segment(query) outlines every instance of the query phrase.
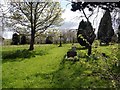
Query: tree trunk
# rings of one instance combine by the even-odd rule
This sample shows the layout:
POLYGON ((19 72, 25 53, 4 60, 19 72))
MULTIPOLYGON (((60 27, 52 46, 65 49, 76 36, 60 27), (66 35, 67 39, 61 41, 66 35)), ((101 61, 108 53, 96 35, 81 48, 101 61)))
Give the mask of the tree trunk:
POLYGON ((35 27, 34 23, 36 22, 32 21, 36 19, 33 18, 33 12, 32 8, 33 2, 30 2, 30 8, 31 14, 30 18, 31 28, 31 38, 29 50, 34 50, 34 45, 35 33, 35 27))
POLYGON ((118 43, 120 43, 120 34, 118 32, 118 43))
POLYGON ((60 43, 59 47, 62 47, 62 44, 60 39, 60 43))
POLYGON ((59 47, 62 47, 61 39, 61 35, 60 37, 60 43, 59 47))
POLYGON ((29 50, 34 50, 34 44, 35 34, 33 29, 31 33, 31 38, 29 50))
POLYGON ((91 55, 92 47, 90 45, 88 48, 88 55, 91 55))

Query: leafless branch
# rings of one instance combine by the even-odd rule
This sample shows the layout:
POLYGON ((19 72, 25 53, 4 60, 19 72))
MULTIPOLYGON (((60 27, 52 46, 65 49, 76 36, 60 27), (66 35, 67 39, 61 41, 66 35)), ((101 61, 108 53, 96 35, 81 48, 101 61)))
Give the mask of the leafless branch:
POLYGON ((39 30, 43 30, 44 29, 45 30, 52 25, 55 20, 57 17, 59 13, 59 11, 52 20, 48 22, 52 22, 47 25, 43 26, 43 27, 36 30, 37 33, 39 30))
POLYGON ((83 8, 82 10, 84 15, 88 22, 89 22, 89 19, 86 14, 83 8))

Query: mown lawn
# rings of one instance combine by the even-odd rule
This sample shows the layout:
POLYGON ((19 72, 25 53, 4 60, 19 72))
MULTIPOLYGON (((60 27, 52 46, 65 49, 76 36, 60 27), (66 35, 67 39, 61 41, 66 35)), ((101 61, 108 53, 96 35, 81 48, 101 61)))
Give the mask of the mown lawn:
POLYGON ((92 55, 88 57, 86 53, 87 53, 87 50, 82 48, 79 44, 76 44, 79 61, 73 62, 75 61, 70 61, 65 59, 65 56, 67 52, 71 47, 73 45, 69 44, 64 44, 63 47, 59 47, 56 45, 35 45, 35 50, 33 51, 29 51, 27 50, 29 46, 28 45, 20 46, 3 46, 2 51, 2 59, 3 57, 2 66, 2 84, 3 88, 116 88, 120 87, 120 80, 119 82, 120 77, 119 74, 120 74, 119 70, 120 66, 119 58, 118 45, 116 44, 108 46, 99 46, 95 49, 93 45, 93 53, 92 55))

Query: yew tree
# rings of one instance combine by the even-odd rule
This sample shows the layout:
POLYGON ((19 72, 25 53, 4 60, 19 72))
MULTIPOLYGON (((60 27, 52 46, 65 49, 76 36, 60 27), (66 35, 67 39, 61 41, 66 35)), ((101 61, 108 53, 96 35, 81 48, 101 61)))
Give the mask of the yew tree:
POLYGON ((18 45, 20 42, 20 38, 18 34, 16 33, 14 33, 12 37, 12 45, 18 45))
POLYGON ((92 47, 92 44, 96 36, 94 32, 93 28, 90 22, 85 22, 87 21, 82 20, 79 25, 77 33, 77 39, 81 46, 85 46, 85 48, 88 48, 88 55, 90 55, 92 50, 91 51, 92 47))
POLYGON ((20 44, 24 45, 25 44, 27 43, 27 40, 25 35, 22 35, 21 38, 20 44))
POLYGON ((105 45, 109 45, 109 41, 110 43, 114 34, 114 30, 112 26, 112 19, 109 11, 107 10, 106 10, 102 18, 99 26, 97 36, 98 34, 98 41, 99 39, 101 44, 100 45, 103 43, 105 43, 105 45))
POLYGON ((91 49, 92 44, 95 38, 94 29, 93 29, 90 21, 89 18, 93 15, 95 8, 100 8, 108 11, 111 12, 114 10, 117 10, 115 9, 120 8, 120 2, 84 2, 86 1, 82 2, 84 1, 74 0, 74 1, 72 0, 71 5, 72 6, 71 10, 75 12, 76 11, 78 10, 83 13, 85 18, 86 18, 87 22, 83 22, 84 25, 79 25, 78 30, 77 36, 78 40, 78 41, 81 45, 86 47, 87 45, 88 51, 88 55, 90 55, 92 50, 91 49), (86 7, 91 13, 88 17, 86 14, 85 8, 86 10, 86 7), (91 28, 86 28, 86 26, 89 27, 91 28), (85 34, 86 33, 88 34, 85 34))

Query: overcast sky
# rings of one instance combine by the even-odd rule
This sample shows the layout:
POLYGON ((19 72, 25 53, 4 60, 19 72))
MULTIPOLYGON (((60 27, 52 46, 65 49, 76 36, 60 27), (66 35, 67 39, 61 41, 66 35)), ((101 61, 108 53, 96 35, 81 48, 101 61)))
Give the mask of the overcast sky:
MULTIPOLYGON (((71 3, 69 1, 65 0, 60 0, 61 7, 65 10, 62 15, 62 17, 64 20, 63 24, 60 28, 59 26, 59 29, 69 29, 67 30, 72 29, 77 29, 80 21, 83 19, 85 20, 85 18, 79 16, 83 15, 82 16, 84 15, 79 11, 74 12, 72 11, 71 10, 72 6, 71 8, 71 3)), ((98 17, 96 18, 94 23, 93 24, 93 20, 96 16, 96 14, 93 15, 90 19, 91 22, 94 28, 96 28, 96 32, 101 18, 103 15, 101 10, 98 14, 98 17)), ((12 33, 14 32, 6 32, 2 34, 4 35, 3 36, 6 38, 12 38, 12 33)), ((0 3, 4 3, 4 0, 0 0, 0 3)), ((86 10, 86 14, 90 14, 89 11, 86 10)), ((97 12, 97 9, 96 10, 97 12)))
MULTIPOLYGON (((72 11, 71 10, 72 7, 71 6, 70 2, 69 2, 66 0, 61 0, 60 4, 61 2, 61 7, 66 10, 65 11, 64 13, 63 11, 62 18, 64 18, 64 24, 59 28, 64 29, 77 29, 79 25, 79 23, 82 19, 86 20, 85 17, 81 17, 79 16, 84 16, 83 13, 82 13, 79 11, 78 10, 74 12, 72 11)), ((104 11, 100 9, 97 17, 97 10, 99 9, 96 8, 93 15, 91 15, 93 16, 89 18, 89 19, 93 26, 93 28, 95 28, 97 32, 98 26, 103 15, 103 13, 104 11)), ((87 16, 90 14, 91 14, 86 8, 85 10, 85 14, 86 12, 87 16)))
POLYGON ((64 24, 59 28, 62 29, 77 29, 79 22, 79 20, 75 17, 77 17, 81 14, 77 11, 78 12, 72 12, 71 9, 71 3, 67 1, 64 0, 63 2, 63 0, 59 3, 61 3, 61 7, 65 10, 62 15, 63 20, 64 18, 64 24))

